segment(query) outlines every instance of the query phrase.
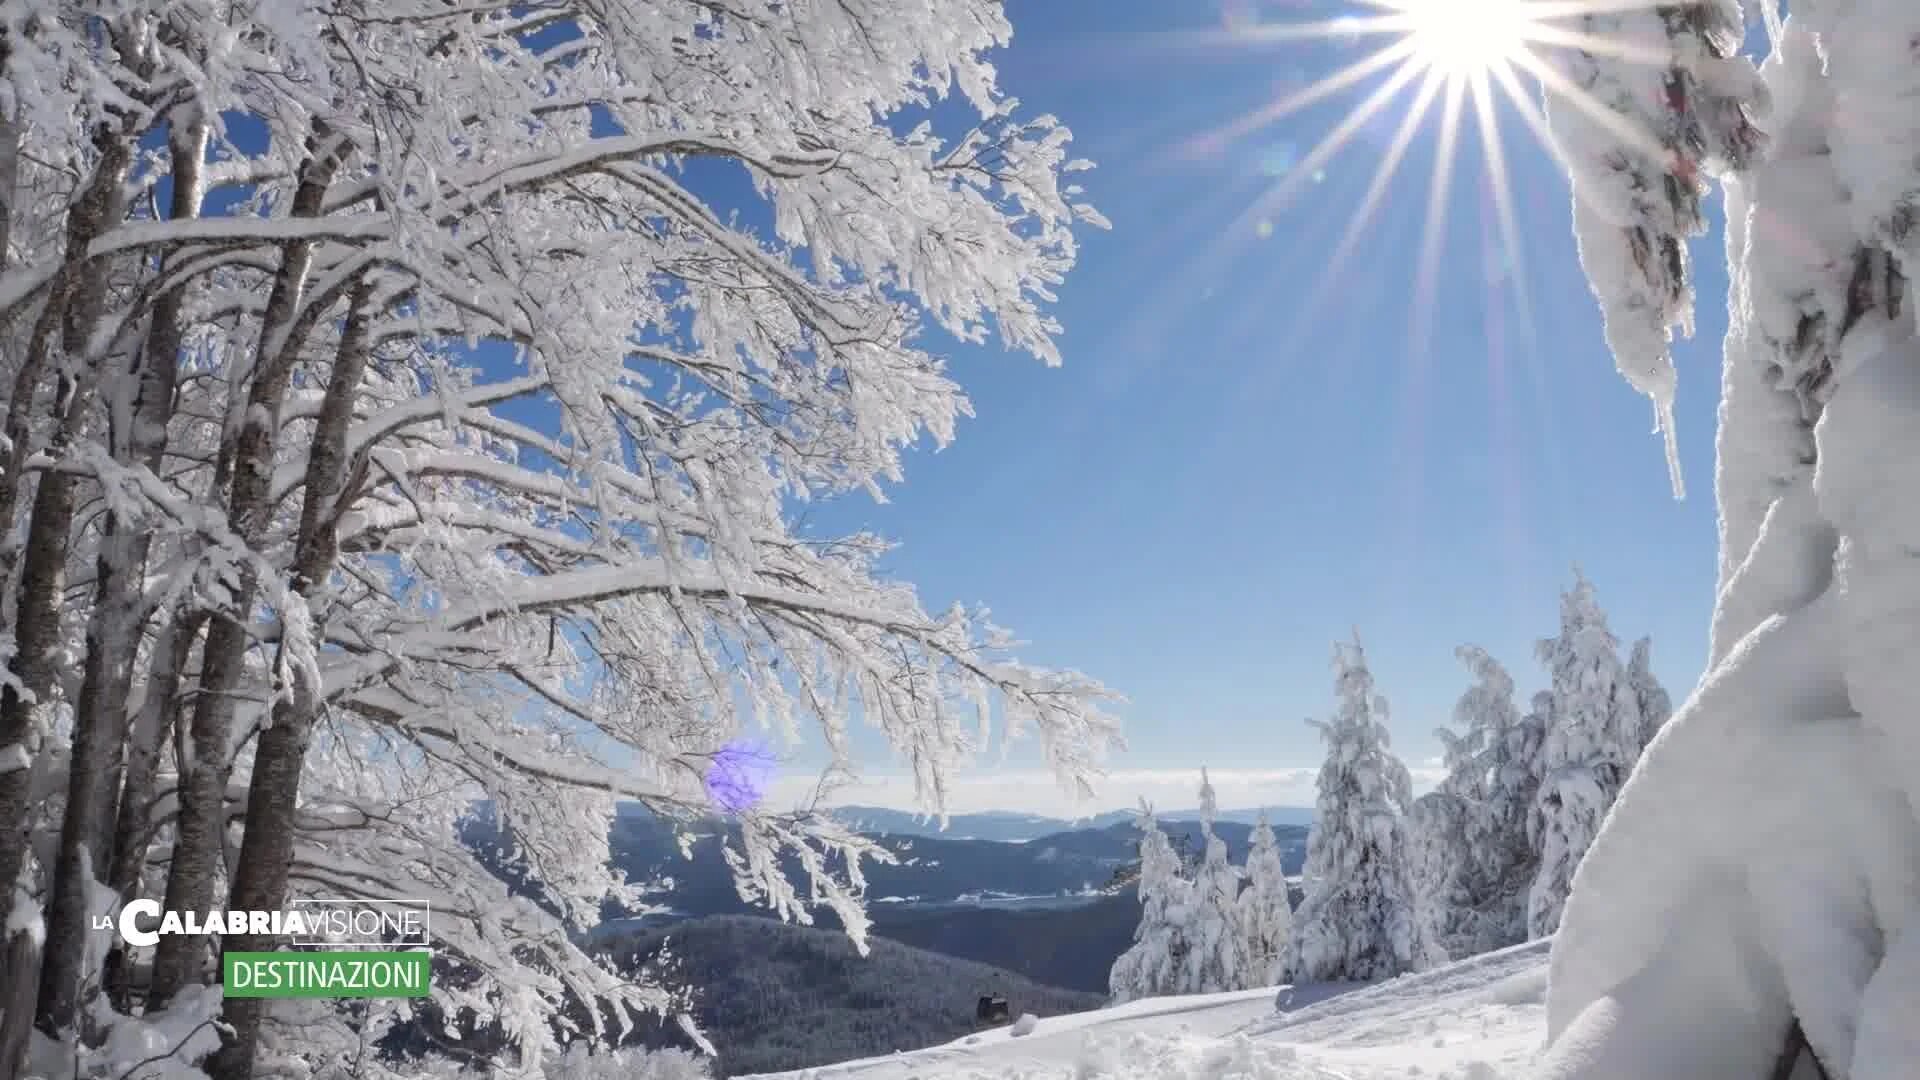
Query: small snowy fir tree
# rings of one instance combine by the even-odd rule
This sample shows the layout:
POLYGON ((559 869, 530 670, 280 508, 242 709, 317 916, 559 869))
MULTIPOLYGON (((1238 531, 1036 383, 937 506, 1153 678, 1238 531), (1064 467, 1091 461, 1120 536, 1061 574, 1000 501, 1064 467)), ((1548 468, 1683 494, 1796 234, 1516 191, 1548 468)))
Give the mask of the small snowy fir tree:
POLYGON ((1181 859, 1156 821, 1151 808, 1143 805, 1139 819, 1141 863, 1137 889, 1143 913, 1134 935, 1134 944, 1116 960, 1110 972, 1110 991, 1116 1005, 1141 998, 1178 993, 1189 962, 1190 947, 1186 933, 1193 899, 1193 884, 1181 875, 1181 859))
POLYGON ((1186 935, 1191 946, 1181 993, 1213 993, 1242 989, 1263 984, 1250 971, 1248 950, 1238 917, 1242 871, 1230 863, 1225 841, 1213 831, 1218 809, 1215 791, 1203 768, 1200 807, 1204 851, 1193 881, 1193 895, 1186 935))
POLYGON ((1635 642, 1629 660, 1627 674, 1629 687, 1636 701, 1640 723, 1640 731, 1636 749, 1636 760, 1671 716, 1672 708, 1671 698, 1651 669, 1651 643, 1649 638, 1644 637, 1635 642))
POLYGON ((1574 587, 1562 595, 1560 635, 1540 642, 1536 653, 1551 676, 1551 712, 1543 753, 1543 774, 1533 813, 1539 818, 1532 831, 1539 846, 1540 862, 1528 901, 1528 933, 1534 939, 1555 931, 1577 866, 1591 844, 1638 754, 1642 723, 1637 702, 1618 653, 1618 645, 1595 598, 1592 585, 1576 567, 1574 587))
POLYGON ((1249 984, 1253 986, 1271 986, 1286 980, 1284 964, 1288 939, 1293 936, 1293 906, 1287 902, 1287 874, 1280 862, 1280 845, 1263 810, 1259 822, 1254 825, 1247 856, 1247 886, 1240 894, 1240 931, 1247 944, 1247 971, 1249 984))
POLYGON ((1353 642, 1335 645, 1333 664, 1339 709, 1329 722, 1308 721, 1320 730, 1329 753, 1319 775, 1315 822, 1310 835, 1306 871, 1308 885, 1286 953, 1285 968, 1289 982, 1372 981, 1415 970, 1426 954, 1415 915, 1415 898, 1408 867, 1404 817, 1412 801, 1408 769, 1390 752, 1386 700, 1374 694, 1372 680, 1357 633, 1353 642))

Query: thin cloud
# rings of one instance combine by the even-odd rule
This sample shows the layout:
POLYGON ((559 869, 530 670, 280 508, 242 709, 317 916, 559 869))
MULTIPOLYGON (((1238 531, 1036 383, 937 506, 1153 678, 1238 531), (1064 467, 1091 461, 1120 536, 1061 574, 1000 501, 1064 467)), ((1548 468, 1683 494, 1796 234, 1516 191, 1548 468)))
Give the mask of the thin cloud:
MULTIPOLYGON (((1020 812, 1068 819, 1138 806, 1142 799, 1163 810, 1188 810, 1197 805, 1201 766, 1180 768, 1120 769, 1109 772, 1090 800, 1075 802, 1050 772, 1034 769, 1010 769, 964 773, 953 778, 948 790, 949 813, 997 811, 1020 812)), ((1317 767, 1207 770, 1222 810, 1269 806, 1311 807, 1315 803, 1317 767)), ((863 805, 917 811, 910 777, 900 774, 873 774, 842 785, 827 800, 828 805, 863 805)), ((807 774, 783 777, 772 786, 771 801, 782 808, 808 803, 815 793, 818 778, 807 774)), ((1445 770, 1424 764, 1411 769, 1416 795, 1437 785, 1445 770)))

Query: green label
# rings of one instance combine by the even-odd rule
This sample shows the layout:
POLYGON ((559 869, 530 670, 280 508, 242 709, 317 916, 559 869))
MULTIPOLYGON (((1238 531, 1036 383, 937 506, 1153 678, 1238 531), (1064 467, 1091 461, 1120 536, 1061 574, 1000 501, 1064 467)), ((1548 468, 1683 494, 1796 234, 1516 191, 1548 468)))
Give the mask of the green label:
POLYGON ((429 994, 430 955, 427 951, 356 952, 228 952, 222 957, 223 996, 231 998, 356 998, 423 997, 429 994))

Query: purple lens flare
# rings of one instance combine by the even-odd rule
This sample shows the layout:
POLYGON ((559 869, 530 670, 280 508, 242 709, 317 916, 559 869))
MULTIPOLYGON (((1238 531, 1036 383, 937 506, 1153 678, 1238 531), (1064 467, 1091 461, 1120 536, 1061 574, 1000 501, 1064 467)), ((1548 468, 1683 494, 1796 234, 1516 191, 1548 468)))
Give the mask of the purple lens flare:
POLYGON ((705 777, 705 788, 711 802, 726 813, 737 815, 749 811, 766 797, 778 761, 770 749, 757 742, 737 740, 724 746, 714 754, 705 777))

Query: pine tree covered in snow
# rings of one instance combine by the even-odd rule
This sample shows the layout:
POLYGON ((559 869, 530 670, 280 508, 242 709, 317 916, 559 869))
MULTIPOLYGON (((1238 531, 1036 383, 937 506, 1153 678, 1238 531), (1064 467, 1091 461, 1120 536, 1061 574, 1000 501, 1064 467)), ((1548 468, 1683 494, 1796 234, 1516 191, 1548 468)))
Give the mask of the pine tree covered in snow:
POLYGON ((1514 704, 1514 681, 1501 664, 1482 649, 1468 645, 1455 651, 1477 680, 1458 702, 1453 715, 1458 730, 1439 729, 1447 772, 1436 790, 1416 801, 1412 817, 1413 851, 1412 866, 1428 940, 1439 945, 1449 957, 1460 958, 1525 940, 1525 905, 1536 862, 1526 825, 1538 784, 1538 736, 1514 704))
MULTIPOLYGON (((1912 1020, 1920 1011, 1920 765, 1914 682, 1920 663, 1920 527, 1909 493, 1920 485, 1920 347, 1913 276, 1920 222, 1920 7, 1905 0, 1792 0, 1787 19, 1763 3, 1770 49, 1757 84, 1745 62, 1720 58, 1741 35, 1738 1, 1663 8, 1717 30, 1706 49, 1677 35, 1663 54, 1674 91, 1628 119, 1627 131, 1556 130, 1572 159, 1625 158, 1634 144, 1666 137, 1677 115, 1756 116, 1768 142, 1765 155, 1720 155, 1726 202, 1731 321, 1724 345, 1716 486, 1721 546, 1707 670, 1646 755, 1583 862, 1556 937, 1548 989, 1549 1051, 1536 1074, 1542 1080, 1640 1080, 1643 1076, 1786 1076, 1798 1032, 1835 1080, 1905 1080, 1920 1067, 1912 1020)), ((1635 287, 1632 266, 1582 257, 1602 302, 1635 287)), ((1701 179, 1685 160, 1646 160, 1648 190, 1701 179)), ((1604 56, 1589 61, 1624 80, 1648 65, 1604 56)), ((1613 341, 1622 369, 1645 363, 1648 351, 1613 341)))
POLYGON ((1531 832, 1539 853, 1539 864, 1527 903, 1527 925, 1530 938, 1554 932, 1577 868, 1638 756, 1642 727, 1639 706, 1619 656, 1618 645, 1596 601, 1591 583, 1576 569, 1574 586, 1561 597, 1561 634, 1538 644, 1537 655, 1551 677, 1551 695, 1531 832))
POLYGON ((1250 835, 1250 847, 1245 870, 1248 885, 1240 894, 1238 916, 1247 953, 1247 986, 1276 985, 1284 980, 1284 952, 1291 935, 1292 911, 1279 846, 1266 815, 1263 811, 1250 835))
POLYGON ((1296 914, 1284 965, 1289 982, 1382 979, 1413 970, 1429 955, 1416 915, 1405 818, 1412 801, 1410 773, 1389 748, 1386 699, 1377 696, 1357 633, 1353 642, 1335 644, 1333 664, 1339 707, 1329 722, 1310 721, 1320 732, 1329 752, 1319 774, 1315 821, 1309 836, 1304 899, 1296 914))
POLYGON ((1130 948, 1115 960, 1110 976, 1110 990, 1116 1004, 1147 997, 1181 993, 1190 967, 1193 948, 1187 932, 1194 904, 1194 887, 1182 874, 1181 860, 1148 806, 1144 806, 1139 817, 1141 866, 1136 890, 1143 911, 1130 948))
POLYGON ((1483 804, 1437 788, 1413 801, 1407 818, 1408 867, 1415 898, 1415 915, 1420 937, 1433 951, 1421 961, 1423 967, 1478 952, 1475 892, 1479 877, 1473 864, 1475 838, 1479 833, 1483 804))
POLYGON ((1243 871, 1230 863, 1226 843, 1213 831, 1218 809, 1215 791, 1203 768, 1200 795, 1200 810, 1204 850, 1192 882, 1192 898, 1186 932, 1190 947, 1187 957, 1187 970, 1181 981, 1180 993, 1214 993, 1264 985, 1250 970, 1250 950, 1238 912, 1243 871))
POLYGON ((1640 725, 1636 751, 1636 759, 1670 717, 1672 712, 1671 697, 1651 670, 1651 641, 1644 637, 1635 642, 1628 664, 1627 679, 1636 704, 1640 725))

